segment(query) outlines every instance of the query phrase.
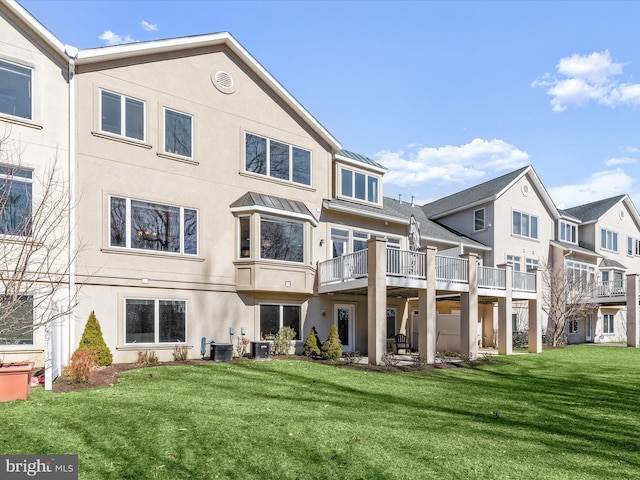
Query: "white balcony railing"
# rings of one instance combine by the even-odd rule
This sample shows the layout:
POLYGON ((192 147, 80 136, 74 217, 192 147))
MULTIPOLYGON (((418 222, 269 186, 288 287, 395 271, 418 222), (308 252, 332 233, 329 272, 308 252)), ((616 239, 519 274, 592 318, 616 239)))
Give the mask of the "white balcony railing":
POLYGON ((626 279, 620 279, 616 280, 599 282, 596 285, 596 296, 601 297, 622 296, 626 295, 627 286, 626 283, 626 279))
POLYGON ((536 274, 534 273, 513 271, 512 284, 512 289, 514 290, 528 292, 536 292, 536 274))
POLYGON ((506 289, 506 270, 491 267, 478 266, 478 287, 499 289, 503 290, 506 289))
POLYGON ((368 272, 367 257, 367 250, 360 251, 323 261, 319 265, 320 284, 325 284, 350 280, 367 276, 368 272))
POLYGON ((468 260, 466 259, 451 257, 436 255, 436 279, 453 283, 468 283, 468 260))
POLYGON ((393 248, 387 248, 387 275, 398 277, 405 277, 410 278, 425 279, 425 254, 421 252, 410 251, 393 248))

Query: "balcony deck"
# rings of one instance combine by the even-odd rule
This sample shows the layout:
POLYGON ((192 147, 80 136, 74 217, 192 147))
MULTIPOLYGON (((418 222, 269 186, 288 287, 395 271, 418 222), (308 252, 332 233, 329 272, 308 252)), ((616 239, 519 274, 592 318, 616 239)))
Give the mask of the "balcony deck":
MULTIPOLYGON (((319 263, 319 293, 330 293, 362 290, 368 287, 368 250, 359 251, 319 263)), ((427 288, 427 272, 425 272, 425 253, 387 247, 386 283, 388 287, 410 291, 427 288)), ((468 259, 440 255, 436 255, 435 262, 436 290, 447 292, 469 292, 468 259)), ((482 296, 506 296, 506 269, 479 266, 477 272, 478 294, 482 296)), ((513 271, 512 276, 512 292, 519 298, 536 298, 536 274, 513 271)))

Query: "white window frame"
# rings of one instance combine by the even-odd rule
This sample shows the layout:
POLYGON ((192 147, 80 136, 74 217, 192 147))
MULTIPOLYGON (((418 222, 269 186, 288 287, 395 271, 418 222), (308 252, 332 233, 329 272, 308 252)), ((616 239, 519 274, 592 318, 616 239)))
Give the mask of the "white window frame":
MULTIPOLYGON (((30 71, 29 81, 29 85, 30 115, 27 117, 18 115, 14 115, 9 113, 0 112, 0 115, 5 115, 9 117, 31 121, 35 120, 34 119, 35 102, 34 101, 34 83, 35 69, 31 66, 26 65, 10 61, 4 58, 0 58, 0 68, 2 68, 2 62, 10 66, 13 66, 30 71)), ((19 75, 21 73, 14 72, 19 75)))
POLYGON ((163 107, 163 143, 162 147, 165 154, 179 156, 179 157, 193 159, 194 157, 194 119, 193 115, 188 113, 171 108, 167 107, 163 107), (190 118, 190 150, 191 154, 187 156, 179 153, 167 151, 167 112, 169 112, 190 118))
POLYGON ((634 252, 634 238, 630 236, 627 236, 627 255, 629 256, 633 256, 634 252))
POLYGON ((520 272, 522 268, 522 260, 520 256, 507 254, 506 257, 506 262, 507 264, 512 266, 513 271, 515 271, 520 272))
POLYGON ((131 141, 143 143, 146 141, 146 131, 147 127, 146 116, 147 110, 145 101, 138 98, 126 95, 106 89, 100 87, 99 92, 99 131, 104 134, 121 138, 125 138, 131 141), (106 93, 120 97, 120 113, 121 117, 120 122, 120 134, 103 130, 103 120, 102 116, 103 104, 103 93, 106 93), (142 103, 143 116, 142 121, 142 138, 140 139, 126 135, 126 99, 134 100, 134 101, 142 103))
POLYGON ((339 197, 345 198, 359 202, 374 205, 380 205, 381 199, 381 190, 382 180, 380 176, 371 174, 361 170, 351 168, 341 165, 339 168, 339 197), (363 175, 365 178, 365 187, 364 198, 360 198, 356 196, 356 174, 363 175), (343 183, 342 179, 344 171, 351 172, 351 188, 352 196, 343 191, 343 183), (376 196, 376 200, 369 200, 370 193, 369 190, 369 179, 371 178, 375 179, 377 187, 376 196))
POLYGON ((600 228, 600 245, 602 249, 614 252, 618 252, 618 233, 614 231, 604 228, 600 228))
POLYGON ((603 314, 603 334, 614 334, 615 332, 615 315, 613 314, 603 314))
POLYGON ((486 225, 486 212, 485 208, 482 208, 474 210, 474 232, 476 232, 484 230, 486 225), (478 215, 481 211, 482 215, 481 216, 481 220, 478 215), (478 229, 478 223, 481 222, 481 225, 478 229))
POLYGON ((576 244, 578 243, 577 238, 577 228, 574 224, 562 221, 559 221, 559 236, 560 240, 570 243, 576 244))
POLYGON ((110 248, 128 250, 136 252, 175 256, 186 256, 193 257, 198 255, 200 250, 200 218, 199 209, 174 205, 146 200, 115 195, 108 195, 108 244, 110 248), (179 208, 180 226, 179 235, 180 233, 180 252, 174 252, 137 248, 131 246, 131 201, 147 202, 146 203, 161 205, 165 207, 179 208), (125 200, 126 216, 125 246, 113 245, 111 243, 112 210, 111 205, 114 198, 125 200), (184 234, 185 210, 195 211, 197 224, 196 247, 196 253, 185 253, 185 236, 184 234))
POLYGON ((568 325, 568 334, 577 334, 578 332, 578 321, 577 319, 573 317, 569 317, 567 321, 568 325))
POLYGON ((539 260, 535 258, 525 258, 525 271, 528 272, 539 267, 539 260))
MULTIPOLYGON (((35 186, 34 179, 34 172, 32 169, 26 168, 3 164, 0 164, 0 184, 8 185, 10 189, 13 184, 17 182, 31 185, 31 198, 29 199, 30 205, 28 214, 31 218, 34 212, 34 204, 33 202, 35 186), (2 172, 6 169, 7 172, 2 172)), ((0 237, 9 238, 29 238, 32 234, 32 225, 30 224, 27 232, 23 235, 16 233, 10 233, 0 234, 0 237)), ((6 202, 5 203, 4 209, 8 208, 6 202)))
POLYGON ((528 238, 537 240, 539 237, 539 233, 538 231, 539 227, 538 216, 526 213, 516 210, 512 210, 512 234, 519 237, 528 238), (520 232, 516 232, 514 228, 515 222, 515 218, 516 214, 520 215, 520 232), (535 227, 536 233, 535 237, 532 233, 534 221, 535 218, 535 227), (524 231, 525 224, 529 234, 522 233, 523 229, 524 231))
POLYGON ((312 187, 313 183, 313 153, 311 150, 290 144, 290 143, 274 139, 245 130, 243 151, 244 151, 242 170, 245 173, 284 182, 307 187, 312 187), (249 135, 266 140, 266 173, 264 174, 258 172, 254 172, 247 169, 247 139, 249 135), (279 178, 270 174, 271 149, 270 145, 272 141, 284 145, 288 146, 289 170, 289 174, 288 179, 279 178), (294 149, 309 153, 309 184, 294 181, 294 149))
POLYGON ((123 306, 123 344, 126 345, 174 345, 185 344, 188 337, 188 327, 189 323, 188 318, 188 302, 186 299, 178 298, 154 298, 134 296, 124 297, 123 306), (127 342, 127 300, 131 300, 154 301, 154 341, 141 343, 137 342, 127 342), (185 310, 184 315, 184 333, 185 339, 184 341, 160 342, 159 338, 160 332, 160 307, 160 301, 175 302, 183 302, 185 310))

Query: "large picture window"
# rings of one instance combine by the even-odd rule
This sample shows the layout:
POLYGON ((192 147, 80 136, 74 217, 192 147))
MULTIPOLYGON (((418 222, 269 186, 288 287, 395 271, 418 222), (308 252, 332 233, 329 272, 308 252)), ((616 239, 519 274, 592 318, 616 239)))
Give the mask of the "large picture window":
POLYGON ((29 236, 31 233, 32 211, 32 191, 33 187, 32 180, 33 172, 30 170, 7 166, 0 165, 0 234, 4 235, 23 236, 29 236))
POLYGON ((277 333, 279 329, 289 327, 295 331, 295 340, 300 340, 301 324, 301 305, 267 304, 260 304, 260 327, 261 337, 267 340, 273 339, 277 333))
POLYGON ((356 199, 371 203, 378 203, 379 199, 379 179, 378 177, 345 168, 340 168, 340 184, 341 188, 340 195, 342 196, 356 199))
POLYGON ((0 301, 0 314, 3 318, 2 324, 6 326, 0 333, 0 345, 4 346, 13 345, 33 345, 33 329, 34 325, 33 312, 33 297, 24 295, 15 300, 9 298, 4 306, 0 301))
POLYGON ((304 224, 300 222, 296 222, 268 217, 262 217, 260 224, 260 239, 261 251, 260 258, 296 262, 300 263, 304 262, 304 224))
POLYGON ((193 136, 192 137, 193 123, 193 116, 168 109, 165 109, 165 144, 164 149, 165 153, 174 154, 191 158, 192 154, 193 136))
POLYGON ((110 197, 110 246, 143 250, 157 251, 190 255, 198 255, 198 212, 193 209, 159 204, 119 197, 110 197))
POLYGON ((245 142, 245 171, 303 185, 311 186, 311 152, 307 150, 254 134, 246 133, 245 142))
POLYGON ((538 217, 517 211, 513 211, 513 234, 536 239, 538 238, 538 217))
POLYGON ((125 299, 125 343, 129 344, 134 343, 182 343, 186 341, 186 301, 150 299, 125 299))
POLYGON ((145 106, 144 102, 139 100, 128 97, 118 94, 102 90, 101 95, 101 131, 137 140, 144 140, 145 106))
POLYGON ((0 113, 31 120, 33 118, 32 91, 32 70, 28 68, 4 61, 0 61, 0 113))

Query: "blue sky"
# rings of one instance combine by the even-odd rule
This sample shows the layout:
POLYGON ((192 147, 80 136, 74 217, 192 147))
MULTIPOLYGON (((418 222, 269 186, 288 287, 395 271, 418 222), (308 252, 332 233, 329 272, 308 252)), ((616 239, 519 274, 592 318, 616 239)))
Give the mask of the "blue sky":
POLYGON ((560 209, 625 193, 640 207, 640 28, 640 2, 523 2, 471 2, 259 1, 88 1, 20 0, 21 4, 63 42, 81 48, 224 31, 228 31, 348 149, 378 160, 390 169, 384 180, 384 195, 409 200, 412 195, 421 203, 447 195, 531 163, 560 209))

